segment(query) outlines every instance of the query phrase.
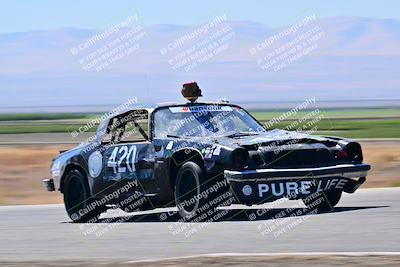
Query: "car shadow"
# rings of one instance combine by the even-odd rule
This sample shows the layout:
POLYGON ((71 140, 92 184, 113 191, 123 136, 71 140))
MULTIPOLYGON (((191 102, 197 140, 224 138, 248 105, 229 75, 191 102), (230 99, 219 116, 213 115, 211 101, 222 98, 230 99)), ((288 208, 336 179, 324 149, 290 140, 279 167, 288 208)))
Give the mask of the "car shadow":
MULTIPOLYGON (((359 210, 390 207, 388 206, 364 206, 362 207, 336 207, 331 210, 320 211, 316 210, 312 210, 305 208, 275 208, 271 209, 267 208, 253 209, 255 208, 241 209, 223 209, 219 210, 211 216, 213 218, 211 222, 224 222, 229 221, 233 222, 256 221, 279 219, 293 217, 312 216, 329 213, 336 213, 359 210)), ((115 216, 117 217, 99 219, 96 223, 131 223, 154 222, 184 222, 177 211, 167 211, 165 212, 159 212, 143 214, 129 213, 125 216, 115 216)), ((194 220, 186 222, 197 222, 195 217, 194 220)))

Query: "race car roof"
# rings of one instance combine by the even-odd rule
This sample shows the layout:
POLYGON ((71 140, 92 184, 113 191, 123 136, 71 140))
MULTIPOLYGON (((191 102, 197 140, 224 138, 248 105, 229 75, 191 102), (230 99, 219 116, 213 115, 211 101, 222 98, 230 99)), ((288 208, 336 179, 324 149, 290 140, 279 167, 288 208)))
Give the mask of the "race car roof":
POLYGON ((223 102, 217 101, 208 101, 206 102, 197 102, 193 103, 189 102, 180 102, 182 103, 176 102, 167 102, 152 104, 137 104, 130 106, 129 106, 124 110, 120 112, 116 113, 112 113, 114 114, 108 118, 117 116, 127 112, 131 110, 144 109, 149 113, 149 116, 155 109, 165 107, 184 106, 188 106, 209 105, 231 105, 231 104, 223 102))
POLYGON ((235 105, 223 102, 224 103, 222 103, 218 101, 214 101, 212 102, 197 102, 193 103, 189 102, 177 103, 169 103, 147 104, 137 104, 125 107, 124 109, 119 111, 120 112, 111 112, 100 124, 96 132, 96 133, 104 131, 103 130, 103 128, 107 127, 111 119, 134 110, 142 109, 147 110, 149 117, 156 109, 166 107, 190 106, 212 105, 237 106, 235 105))

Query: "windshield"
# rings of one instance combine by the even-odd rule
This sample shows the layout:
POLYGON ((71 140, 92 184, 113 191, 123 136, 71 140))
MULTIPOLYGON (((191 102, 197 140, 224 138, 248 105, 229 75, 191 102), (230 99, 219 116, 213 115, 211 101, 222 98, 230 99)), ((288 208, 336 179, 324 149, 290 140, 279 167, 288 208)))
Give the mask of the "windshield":
POLYGON ((238 107, 233 106, 211 105, 196 105, 194 106, 185 106, 162 108, 155 112, 154 117, 154 137, 158 138, 175 137, 197 137, 220 136, 236 134, 255 134, 261 131, 265 131, 263 127, 245 111, 238 107))

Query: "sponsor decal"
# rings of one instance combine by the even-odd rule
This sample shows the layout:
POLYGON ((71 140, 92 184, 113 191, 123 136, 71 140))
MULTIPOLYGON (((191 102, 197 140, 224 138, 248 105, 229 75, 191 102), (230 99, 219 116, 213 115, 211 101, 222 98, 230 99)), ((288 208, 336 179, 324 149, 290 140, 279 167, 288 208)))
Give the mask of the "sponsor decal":
MULTIPOLYGON (((319 180, 315 181, 305 180, 294 182, 295 181, 283 182, 261 183, 257 185, 258 193, 258 197, 263 197, 271 195, 279 197, 290 195, 306 195, 311 194, 311 188, 315 188, 315 192, 319 192, 326 191, 332 189, 343 189, 346 184, 348 180, 336 178, 334 179, 319 180)), ((241 189, 244 195, 248 196, 245 192, 245 186, 241 189)), ((247 188, 246 192, 248 192, 247 188)))
POLYGON ((215 146, 204 148, 201 151, 201 152, 204 156, 204 158, 212 158, 213 155, 217 156, 220 155, 222 146, 217 145, 213 145, 215 146))
POLYGON ((174 142, 172 141, 171 141, 167 144, 166 148, 167 150, 171 150, 173 147, 174 142))
POLYGON ((208 105, 203 105, 201 106, 192 106, 174 107, 170 107, 169 110, 173 113, 183 113, 190 112, 194 113, 199 112, 215 112, 232 111, 232 107, 228 106, 208 105))
POLYGON ((206 149, 205 147, 203 154, 204 152, 204 158, 211 158, 212 156, 213 151, 213 147, 207 147, 206 149))
POLYGON ((217 155, 216 156, 220 155, 221 151, 221 146, 217 146, 219 145, 215 146, 213 153, 213 155, 217 155))
POLYGON ((246 196, 248 196, 252 194, 252 187, 249 185, 244 185, 242 189, 243 194, 246 196))

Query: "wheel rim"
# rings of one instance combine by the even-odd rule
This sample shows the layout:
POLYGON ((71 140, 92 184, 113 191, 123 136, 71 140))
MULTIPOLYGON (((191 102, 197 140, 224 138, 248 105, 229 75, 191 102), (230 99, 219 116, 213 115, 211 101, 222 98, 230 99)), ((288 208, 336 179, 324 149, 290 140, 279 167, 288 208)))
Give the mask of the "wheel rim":
POLYGON ((176 189, 177 201, 178 208, 190 214, 196 211, 198 207, 199 203, 198 197, 196 197, 200 194, 199 183, 198 178, 194 175, 192 171, 187 170, 183 172, 176 189))

